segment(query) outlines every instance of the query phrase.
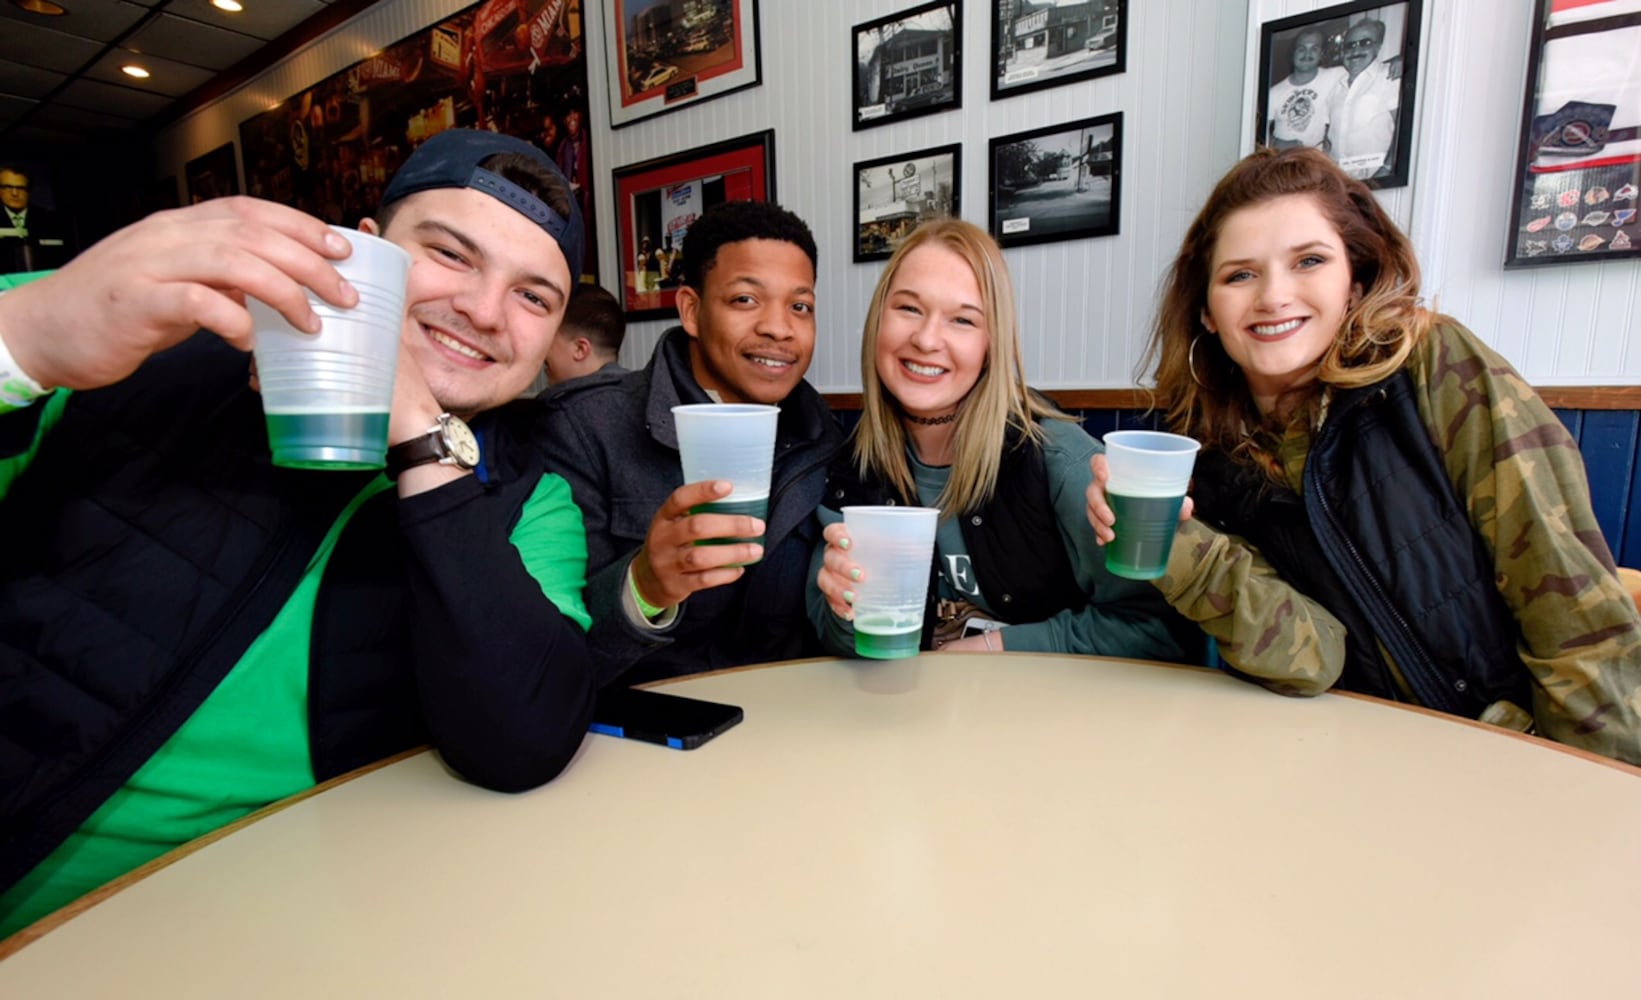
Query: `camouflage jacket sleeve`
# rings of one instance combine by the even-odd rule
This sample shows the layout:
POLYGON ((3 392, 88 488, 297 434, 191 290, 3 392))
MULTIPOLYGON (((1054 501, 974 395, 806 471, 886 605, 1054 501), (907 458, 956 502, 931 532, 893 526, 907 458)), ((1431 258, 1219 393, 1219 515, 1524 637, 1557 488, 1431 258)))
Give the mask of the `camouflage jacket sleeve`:
POLYGON ((1180 525, 1164 579, 1156 581, 1169 603, 1215 638, 1223 659, 1236 671, 1284 695, 1316 695, 1328 689, 1339 679, 1345 657, 1345 629, 1327 610, 1282 579, 1253 546, 1238 536, 1222 533, 1194 518, 1180 525))
POLYGON ((1413 356, 1409 369, 1420 389, 1420 411, 1444 457, 1455 491, 1467 503, 1472 523, 1492 554, 1499 589, 1520 625, 1519 650, 1534 682, 1532 713, 1541 735, 1632 763, 1641 763, 1641 616, 1614 572, 1614 561, 1593 514, 1581 454, 1558 418, 1505 360, 1451 321, 1435 327, 1413 356))

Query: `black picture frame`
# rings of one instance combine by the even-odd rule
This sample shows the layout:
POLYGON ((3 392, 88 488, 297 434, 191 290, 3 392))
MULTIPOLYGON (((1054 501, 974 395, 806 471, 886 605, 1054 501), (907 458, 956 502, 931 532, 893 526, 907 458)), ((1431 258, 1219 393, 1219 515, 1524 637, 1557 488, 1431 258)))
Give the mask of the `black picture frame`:
POLYGON ((990 94, 995 100, 1126 71, 1129 0, 1102 0, 1066 6, 1034 5, 1017 0, 1000 0, 992 5, 990 60, 990 94))
POLYGON ((760 30, 757 0, 719 0, 718 4, 696 3, 688 5, 657 3, 652 0, 605 0, 607 50, 604 57, 609 81, 611 127, 617 128, 762 84, 760 30))
POLYGON ((960 0, 937 0, 852 27, 852 128, 857 131, 958 108, 962 105, 962 12, 960 0))
POLYGON ((1261 27, 1255 131, 1256 145, 1304 145, 1325 150, 1344 170, 1378 190, 1405 186, 1409 180, 1423 0, 1359 0, 1264 23, 1261 27), (1314 52, 1318 63, 1308 81, 1293 82, 1296 44, 1304 35, 1314 39, 1305 47, 1314 52), (1383 26, 1380 41, 1360 68, 1355 65, 1362 55, 1371 22, 1383 26), (1397 101, 1392 109, 1382 107, 1390 99, 1397 101))
POLYGON ((1509 268, 1636 258, 1641 255, 1641 225, 1636 216, 1641 185, 1641 141, 1628 126, 1622 106, 1641 94, 1641 73, 1633 54, 1641 48, 1641 11, 1596 19, 1575 8, 1570 18, 1555 15, 1548 0, 1536 3, 1516 161, 1504 267, 1509 268))
POLYGON ((927 220, 944 217, 960 218, 961 144, 951 144, 854 163, 855 196, 854 201, 853 262, 861 263, 888 259, 915 227, 927 220))
POLYGON ((1001 246, 1009 247, 1118 234, 1120 226, 1123 122, 1123 113, 1117 112, 989 139, 988 166, 988 230, 1001 246))
POLYGON ((679 252, 689 224, 710 205, 732 200, 775 201, 775 134, 772 129, 621 167, 613 171, 617 252, 619 256, 621 277, 619 297, 628 320, 675 318, 677 286, 676 258, 657 259, 654 267, 639 262, 647 241, 650 254, 671 245, 673 254, 679 252))

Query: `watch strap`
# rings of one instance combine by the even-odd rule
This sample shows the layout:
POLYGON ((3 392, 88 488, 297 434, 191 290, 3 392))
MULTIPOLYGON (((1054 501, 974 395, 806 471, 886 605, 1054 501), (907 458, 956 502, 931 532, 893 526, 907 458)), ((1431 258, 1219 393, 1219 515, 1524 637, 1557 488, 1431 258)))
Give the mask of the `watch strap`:
POLYGON ((389 447, 386 453, 385 473, 389 479, 395 480, 406 470, 422 465, 440 462, 446 455, 443 439, 443 430, 440 425, 436 425, 426 433, 389 447))

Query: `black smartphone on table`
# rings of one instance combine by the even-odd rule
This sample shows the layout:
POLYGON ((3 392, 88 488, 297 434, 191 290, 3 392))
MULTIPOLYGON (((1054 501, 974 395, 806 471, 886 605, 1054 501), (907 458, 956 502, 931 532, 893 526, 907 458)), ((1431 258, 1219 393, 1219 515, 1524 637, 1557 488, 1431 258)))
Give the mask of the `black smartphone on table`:
POLYGON ((695 699, 644 689, 614 687, 604 689, 598 694, 590 732, 656 743, 678 749, 694 749, 743 720, 743 710, 737 706, 695 699))

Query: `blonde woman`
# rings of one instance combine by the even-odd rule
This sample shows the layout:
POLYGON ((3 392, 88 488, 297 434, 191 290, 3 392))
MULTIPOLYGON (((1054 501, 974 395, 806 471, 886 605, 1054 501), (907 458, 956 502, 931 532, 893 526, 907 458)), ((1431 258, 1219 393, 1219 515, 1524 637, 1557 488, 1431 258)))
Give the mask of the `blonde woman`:
POLYGON ((890 502, 938 507, 941 511, 922 648, 981 651, 1056 651, 1178 661, 1199 661, 1201 634, 1168 608, 1153 587, 1108 575, 1084 508, 1090 458, 1102 448, 1071 419, 1025 385, 1011 280, 997 244, 978 227, 959 220, 938 220, 917 228, 890 260, 877 283, 865 323, 862 350, 863 410, 861 420, 831 469, 820 515, 827 528, 815 554, 808 606, 824 645, 845 656, 853 651, 852 603, 862 570, 849 559, 847 534, 838 511, 847 504, 890 502))

